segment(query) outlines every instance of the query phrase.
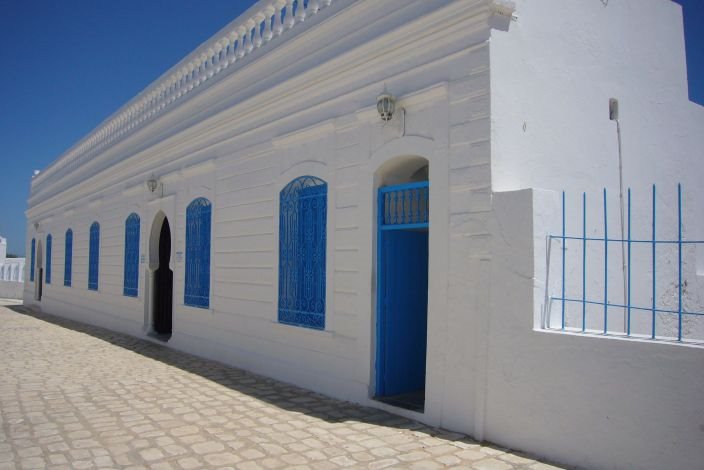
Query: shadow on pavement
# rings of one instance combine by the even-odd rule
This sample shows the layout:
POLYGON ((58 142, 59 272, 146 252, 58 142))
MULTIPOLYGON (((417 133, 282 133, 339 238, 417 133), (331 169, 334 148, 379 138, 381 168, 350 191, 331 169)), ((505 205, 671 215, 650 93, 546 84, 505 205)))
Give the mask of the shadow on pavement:
MULTIPOLYGON (((329 423, 358 422, 420 432, 430 437, 434 437, 452 442, 474 445, 479 444, 467 436, 437 428, 433 428, 418 422, 380 410, 337 400, 296 386, 287 384, 211 360, 202 358, 146 340, 115 332, 99 327, 36 311, 22 305, 3 305, 10 310, 64 328, 89 335, 117 346, 210 380, 230 389, 288 411, 300 413, 323 420, 329 423)), ((484 445, 503 451, 507 449, 486 444, 484 445)))

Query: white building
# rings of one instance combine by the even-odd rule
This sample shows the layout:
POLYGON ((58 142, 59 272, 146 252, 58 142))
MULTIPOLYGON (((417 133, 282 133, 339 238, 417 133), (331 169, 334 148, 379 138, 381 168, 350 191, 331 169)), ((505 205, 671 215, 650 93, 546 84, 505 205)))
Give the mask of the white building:
POLYGON ((0 299, 20 299, 23 297, 24 285, 24 274, 25 258, 7 258, 7 240, 0 236, 0 299))
POLYGON ((704 415, 703 339, 704 249, 691 241, 702 240, 704 111, 688 100, 681 8, 668 0, 575 1, 407 0, 261 0, 164 74, 33 179, 27 214, 27 250, 33 255, 24 301, 38 309, 140 336, 344 399, 383 409, 568 464, 596 468, 696 468, 704 459, 700 430, 704 415), (622 146, 620 173, 616 122, 609 119, 609 98, 618 99, 622 146), (382 115, 385 91, 396 100, 392 119, 383 122, 382 115), (652 243, 652 183, 657 185, 655 235, 652 243), (682 184, 682 205, 678 213, 677 184, 682 184))
POLYGON ((0 281, 24 282, 24 272, 25 258, 7 258, 7 239, 0 236, 0 281))

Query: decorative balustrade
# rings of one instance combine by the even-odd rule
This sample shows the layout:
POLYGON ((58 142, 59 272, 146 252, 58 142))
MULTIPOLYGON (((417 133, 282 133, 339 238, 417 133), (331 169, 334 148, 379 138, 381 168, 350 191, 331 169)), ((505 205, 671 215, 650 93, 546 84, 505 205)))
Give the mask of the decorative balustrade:
POLYGON ((260 0, 242 15, 181 61, 163 76, 154 82, 75 146, 67 151, 42 172, 34 177, 32 187, 34 192, 50 179, 59 177, 75 169, 137 127, 161 114, 174 103, 180 100, 202 84, 235 64, 254 51, 331 4, 332 0, 260 0))

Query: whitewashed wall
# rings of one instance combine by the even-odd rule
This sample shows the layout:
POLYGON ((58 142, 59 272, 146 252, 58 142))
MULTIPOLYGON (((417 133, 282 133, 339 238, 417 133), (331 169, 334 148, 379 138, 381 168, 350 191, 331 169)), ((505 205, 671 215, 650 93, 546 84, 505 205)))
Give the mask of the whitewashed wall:
MULTIPOLYGON (((698 398, 704 385, 698 371, 704 360, 702 347, 540 331, 540 317, 545 296, 546 234, 561 234, 561 190, 567 193, 567 235, 582 235, 581 196, 587 191, 588 236, 603 237, 602 188, 608 188, 609 238, 620 238, 618 207, 618 163, 616 125, 608 119, 608 98, 619 98, 623 140, 624 186, 633 188, 633 233, 639 238, 651 237, 651 184, 658 184, 658 239, 677 239, 677 182, 684 186, 684 238, 691 240, 704 240, 701 214, 704 194, 701 184, 704 110, 688 101, 681 8, 672 1, 585 1, 519 0, 508 31, 493 30, 491 41, 493 224, 490 302, 479 309, 490 312, 483 329, 487 337, 484 437, 505 445, 534 452, 571 465, 586 468, 697 468, 704 459, 700 430, 704 411, 698 398)), ((701 251, 686 249, 684 255, 685 307, 701 311, 704 288, 701 251)), ((677 251, 658 249, 658 307, 676 306, 677 251)), ((634 304, 650 306, 650 256, 634 250, 634 304)), ((603 299, 603 245, 594 243, 589 250, 587 291, 594 300, 603 299)), ((581 297, 581 242, 567 245, 567 293, 581 297)), ((623 303, 620 249, 614 243, 610 248, 609 302, 623 303)), ((553 242, 550 295, 560 295, 560 244, 553 242)), ((610 328, 617 331, 622 312, 612 307, 610 328)), ((589 314, 588 327, 602 328, 601 315, 589 314)), ((635 330, 651 325, 649 316, 634 321, 635 330)), ((559 304, 552 319, 559 323, 559 304)), ((666 325, 658 321, 658 335, 666 325)), ((702 332, 693 326, 686 333, 702 332)))
MULTIPOLYGON (((516 2, 516 19, 506 31, 493 30, 491 39, 492 95, 492 184, 495 192, 535 187, 567 192, 567 235, 582 235, 581 197, 586 191, 588 236, 603 237, 602 189, 607 188, 609 238, 620 238, 618 148, 615 122, 609 121, 608 98, 619 99, 623 157, 623 179, 625 188, 632 188, 632 238, 650 239, 652 219, 651 185, 657 184, 657 239, 677 240, 677 183, 683 187, 683 239, 704 240, 702 168, 700 149, 704 146, 704 108, 688 100, 686 65, 681 7, 672 1, 652 0, 561 2, 542 0, 516 2)), ((704 311, 704 247, 689 247, 683 253, 683 280, 690 288, 684 291, 684 306, 693 311, 704 311)), ((675 247, 659 248, 657 303, 661 308, 677 308, 677 264, 665 261, 677 256, 675 247)), ((639 245, 633 251, 633 304, 649 306, 651 301, 649 253, 639 245)), ((620 247, 610 246, 609 302, 624 303, 620 247)), ((581 292, 580 258, 569 261, 569 279, 578 279, 567 291, 581 292)), ((685 328, 690 337, 704 338, 704 323, 689 317, 685 328)), ((634 332, 649 333, 650 321, 641 315, 634 319, 634 332)), ((595 294, 604 290, 603 279, 592 275, 586 290, 595 294)), ((594 273, 604 268, 590 252, 588 270, 594 273)), ((672 322, 658 322, 658 330, 675 335, 672 322)), ((594 321, 589 326, 602 329, 604 322, 594 321)), ((609 328, 624 330, 622 324, 609 324, 609 328)), ((573 243, 567 256, 577 254, 573 243)))
MULTIPOLYGON (((542 241, 554 222, 554 200, 529 191, 505 192, 535 187, 581 191, 615 187, 615 130, 607 115, 608 97, 621 99, 627 186, 671 185, 681 177, 690 199, 702 201, 693 182, 697 172, 681 172, 682 167, 700 168, 692 153, 700 110, 685 101, 681 33, 671 33, 680 11, 665 2, 651 1, 641 10, 632 2, 517 1, 517 21, 508 22, 489 1, 391 0, 379 2, 340 0, 243 58, 151 121, 138 121, 113 142, 69 166, 54 165, 34 181, 28 209, 28 240, 54 235, 52 280, 40 302, 33 301, 34 285, 25 286, 25 301, 40 309, 144 337, 151 325, 147 286, 152 226, 160 211, 168 217, 172 231, 171 267, 174 272, 174 332, 168 345, 355 402, 392 409, 373 400, 375 300, 375 195, 384 165, 398 157, 422 157, 429 161, 431 207, 426 406, 424 414, 391 409, 419 420, 526 450, 569 464, 598 467, 659 466, 668 459, 686 467, 701 455, 685 448, 698 431, 691 429, 700 409, 683 419, 684 406, 702 386, 693 371, 702 349, 566 336, 534 331, 542 297, 542 241), (326 331, 317 331, 277 324, 276 306, 278 274, 278 192, 292 179, 307 173, 328 182, 327 293, 326 331), (199 195, 213 202, 210 309, 183 306, 184 209, 199 195), (133 211, 141 217, 139 297, 122 296, 124 220, 133 211), (94 219, 101 224, 100 291, 87 291, 88 229, 94 219), (669 427, 645 430, 646 408, 663 395, 671 377, 680 381, 677 402, 657 411, 669 427), (405 133, 398 118, 383 127, 375 108, 376 97, 386 86, 406 109, 405 133), (63 287, 63 234, 69 226, 74 230, 73 287, 63 287), (629 397, 650 383, 641 370, 668 371, 639 403, 629 397), (604 358, 598 342, 620 359, 604 379, 593 365, 604 358), (667 428, 680 440, 663 452, 649 442, 665 438, 667 428), (603 409, 589 394, 606 395, 611 388, 618 393, 603 409), (144 182, 154 175, 162 184, 152 195, 144 182), (623 27, 632 16, 652 27, 623 27), (657 360, 637 355, 658 347, 657 360), (666 149, 678 149, 672 160, 660 158, 666 149), (635 86, 625 77, 651 77, 635 86), (677 52, 665 55, 662 42, 677 52), (624 43, 639 53, 626 55, 624 43), (668 369, 680 359, 681 369, 668 369)), ((66 160, 101 135, 100 130, 66 154, 66 160)))
POLYGON ((701 426, 704 406, 699 398, 704 384, 704 378, 697 372, 704 363, 704 349, 697 346, 535 330, 531 311, 526 308, 527 298, 538 306, 542 303, 545 251, 544 226, 559 226, 559 194, 552 191, 522 190, 495 194, 494 200, 495 224, 501 228, 502 237, 492 237, 491 303, 488 309, 492 314, 487 326, 488 348, 484 438, 517 449, 527 450, 579 468, 637 468, 641 469, 698 468, 704 460, 704 449, 701 445, 701 426))
POLYGON ((374 391, 375 209, 379 169, 394 158, 415 156, 428 159, 430 175, 430 271, 426 406, 424 414, 395 410, 430 423, 454 429, 472 431, 472 370, 465 367, 474 355, 465 334, 473 328, 462 302, 469 296, 463 277, 474 259, 458 257, 450 264, 451 249, 468 254, 476 245, 486 252, 486 228, 478 235, 472 218, 487 218, 490 209, 489 132, 489 11, 486 2, 404 1, 383 2, 340 1, 290 31, 295 36, 266 48, 174 109, 98 154, 71 174, 55 178, 50 167, 34 185, 28 215, 28 239, 54 234, 52 284, 45 286, 41 302, 34 301, 34 284, 26 286, 25 301, 43 310, 141 336, 149 332, 150 320, 146 286, 149 239, 155 215, 161 210, 168 217, 172 231, 172 268, 174 272, 173 334, 167 345, 219 360, 344 399, 385 408, 370 398, 374 391), (278 324, 276 307, 278 274, 278 193, 291 179, 308 173, 328 182, 327 293, 326 331, 318 331, 278 324), (213 202, 210 309, 183 306, 185 208, 190 201, 202 195, 213 202), (122 296, 125 218, 133 211, 141 217, 140 251, 146 255, 140 270, 140 290, 137 299, 122 296), (99 291, 87 291, 88 229, 94 220, 102 224, 99 291), (376 110, 376 97, 386 87, 406 110, 405 132, 400 118, 383 125, 376 110), (63 287, 63 235, 69 226, 74 230, 73 287, 63 287), (144 182, 153 175, 162 183, 154 194, 148 193, 144 182))

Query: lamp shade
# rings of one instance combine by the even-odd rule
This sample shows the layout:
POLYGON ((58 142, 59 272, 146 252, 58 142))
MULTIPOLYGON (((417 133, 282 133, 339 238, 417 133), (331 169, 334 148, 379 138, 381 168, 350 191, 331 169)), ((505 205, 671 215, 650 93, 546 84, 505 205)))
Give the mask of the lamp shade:
POLYGON ((377 109, 382 120, 385 121, 389 121, 392 117, 395 110, 395 99, 392 94, 387 93, 383 93, 377 97, 377 109))

